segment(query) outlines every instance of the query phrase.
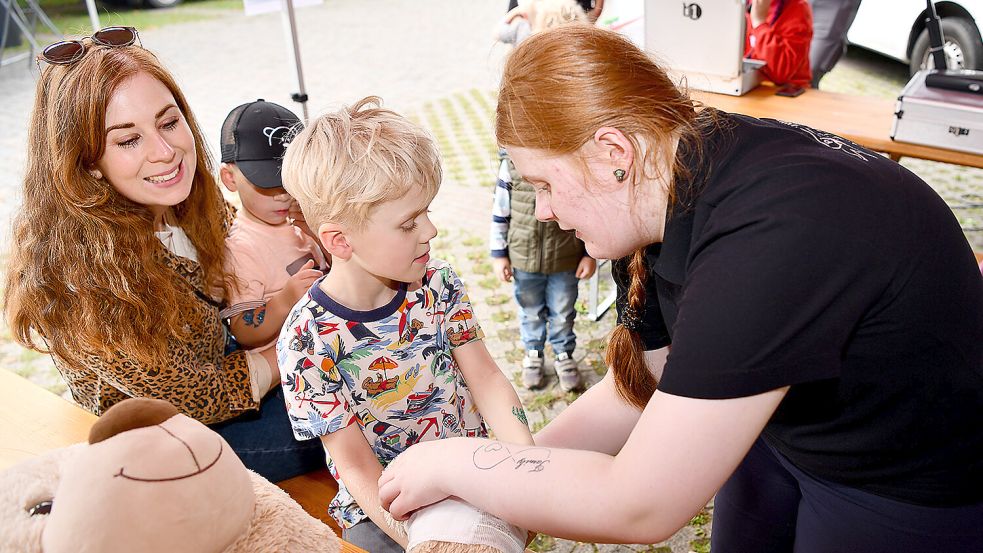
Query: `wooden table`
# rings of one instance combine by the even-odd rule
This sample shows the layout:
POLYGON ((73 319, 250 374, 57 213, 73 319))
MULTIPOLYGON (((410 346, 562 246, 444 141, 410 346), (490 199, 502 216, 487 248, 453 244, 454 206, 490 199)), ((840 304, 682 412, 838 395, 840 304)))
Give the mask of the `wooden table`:
POLYGON ((7 370, 0 369, 0 436, 0 470, 26 459, 34 457, 53 449, 88 440, 89 429, 96 420, 96 416, 7 370))
MULTIPOLYGON (((38 456, 50 450, 88 440, 89 429, 96 420, 96 416, 19 376, 4 369, 0 369, 0 470, 27 459, 38 456)), ((325 506, 337 490, 337 485, 325 470, 298 477, 278 484, 305 508, 313 516, 328 524, 338 534, 337 524, 327 516, 325 506)), ((366 553, 361 549, 342 541, 342 553, 366 553)))
POLYGON ((872 150, 885 153, 895 160, 905 157, 910 157, 974 167, 983 168, 983 155, 960 152, 938 147, 925 146, 893 141, 890 137, 894 116, 895 101, 874 97, 856 96, 813 89, 808 89, 800 96, 794 98, 775 96, 775 86, 764 84, 739 97, 691 90, 691 97, 707 105, 726 111, 762 118, 770 118, 799 123, 844 137, 872 150))

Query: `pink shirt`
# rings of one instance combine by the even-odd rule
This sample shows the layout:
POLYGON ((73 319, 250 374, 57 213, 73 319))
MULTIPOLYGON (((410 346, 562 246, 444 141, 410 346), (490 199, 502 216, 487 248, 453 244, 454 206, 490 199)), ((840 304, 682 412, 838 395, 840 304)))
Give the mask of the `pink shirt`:
MULTIPOLYGON (((263 306, 271 297, 283 289, 289 277, 294 274, 310 259, 315 259, 315 267, 325 271, 327 267, 322 251, 314 239, 293 225, 272 226, 256 222, 240 213, 235 220, 225 243, 230 250, 229 269, 239 278, 239 290, 233 292, 228 309, 223 312, 226 317, 263 306)), ((271 342, 255 350, 262 351, 276 343, 275 337, 271 342)))

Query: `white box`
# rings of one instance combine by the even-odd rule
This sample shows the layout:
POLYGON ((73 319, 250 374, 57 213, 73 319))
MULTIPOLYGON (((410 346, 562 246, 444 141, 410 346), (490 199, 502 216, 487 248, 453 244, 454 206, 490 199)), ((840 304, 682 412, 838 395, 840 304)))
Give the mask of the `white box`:
POLYGON ((744 55, 746 18, 744 0, 706 0, 678 3, 665 0, 646 0, 644 6, 644 46, 658 64, 666 70, 675 83, 692 89, 739 96, 761 83, 761 77, 756 70, 765 64, 759 60, 745 60, 744 55))
POLYGON ((917 72, 902 91, 897 104, 891 138, 896 141, 937 147, 983 155, 983 95, 935 88, 925 87, 925 78, 930 69, 917 72))

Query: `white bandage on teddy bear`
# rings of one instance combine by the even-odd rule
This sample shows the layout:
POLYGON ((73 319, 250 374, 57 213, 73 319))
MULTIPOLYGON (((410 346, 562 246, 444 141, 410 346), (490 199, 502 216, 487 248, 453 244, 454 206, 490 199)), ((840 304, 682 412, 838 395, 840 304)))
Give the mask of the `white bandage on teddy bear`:
POLYGON ((407 522, 408 543, 407 552, 412 553, 424 553, 432 551, 447 551, 446 547, 432 547, 438 542, 461 544, 474 547, 455 548, 456 551, 483 551, 505 553, 523 553, 527 535, 526 531, 478 509, 457 498, 452 497, 416 511, 407 522))

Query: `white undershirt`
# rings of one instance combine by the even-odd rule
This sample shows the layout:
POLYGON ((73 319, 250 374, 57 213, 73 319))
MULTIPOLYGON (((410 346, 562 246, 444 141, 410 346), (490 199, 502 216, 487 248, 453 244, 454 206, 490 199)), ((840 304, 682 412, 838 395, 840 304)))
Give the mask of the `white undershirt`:
POLYGON ((198 261, 196 249, 184 231, 179 227, 169 225, 164 222, 164 230, 156 231, 155 235, 170 252, 176 255, 190 259, 196 262, 198 261))

